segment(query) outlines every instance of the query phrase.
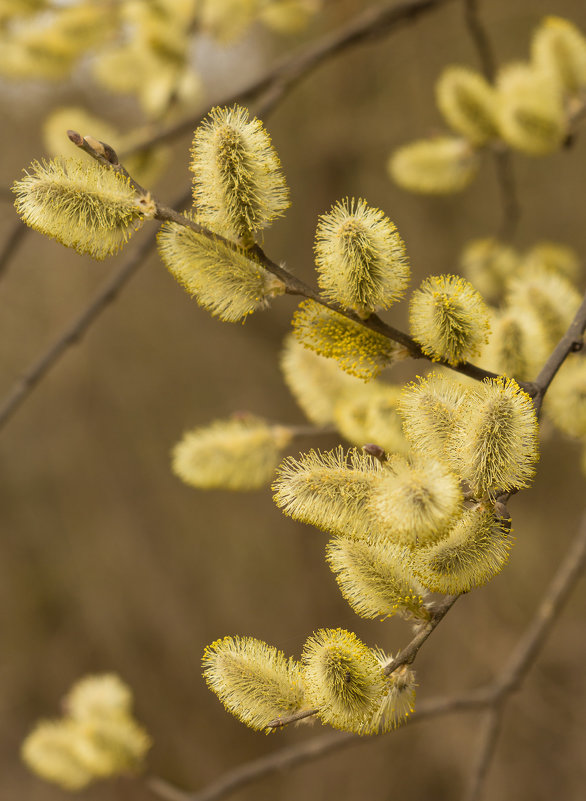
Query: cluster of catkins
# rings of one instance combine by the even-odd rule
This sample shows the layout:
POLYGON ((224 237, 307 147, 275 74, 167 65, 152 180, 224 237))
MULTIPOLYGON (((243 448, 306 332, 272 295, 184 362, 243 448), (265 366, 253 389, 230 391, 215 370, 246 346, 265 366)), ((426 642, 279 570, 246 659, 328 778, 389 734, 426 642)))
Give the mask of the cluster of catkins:
POLYGON ((0 4, 0 74, 10 79, 63 80, 75 70, 89 69, 96 82, 108 91, 135 96, 147 118, 156 119, 170 110, 191 107, 203 98, 202 78, 193 66, 193 49, 208 47, 210 37, 222 45, 242 36, 252 23, 258 22, 280 33, 294 33, 303 28, 320 9, 322 0, 177 0, 120 0, 110 3, 99 0, 77 0, 65 3, 55 3, 48 0, 3 0, 0 4))
POLYGON ((132 693, 126 684, 115 674, 103 674, 86 677, 75 684, 63 700, 64 714, 60 719, 40 721, 23 743, 22 755, 25 762, 36 774, 69 790, 80 790, 95 780, 125 774, 134 774, 142 769, 145 756, 151 745, 150 737, 132 716, 132 693))
POLYGON ((531 156, 543 156, 559 150, 571 134, 572 121, 583 110, 586 92, 586 40, 577 27, 567 20, 552 16, 544 19, 533 33, 530 61, 506 64, 499 70, 493 86, 482 75, 467 67, 451 66, 444 70, 436 85, 437 105, 445 121, 455 134, 419 140, 398 149, 390 158, 388 167, 392 179, 400 186, 410 191, 425 194, 449 194, 464 189, 476 175, 482 151, 491 148, 509 147, 531 156))
MULTIPOLYGON (((393 222, 363 199, 338 200, 319 220, 315 241, 315 262, 321 295, 300 303, 281 361, 285 379, 310 420, 320 426, 333 424, 349 442, 370 448, 306 453, 281 463, 274 483, 275 501, 287 515, 329 532, 328 559, 344 595, 359 615, 383 618, 397 613, 423 624, 430 620, 429 592, 460 594, 487 582, 503 568, 512 541, 498 498, 529 485, 537 458, 537 420, 532 400, 520 384, 524 372, 506 363, 497 377, 470 385, 439 369, 402 388, 379 380, 379 372, 413 350, 446 367, 456 367, 490 348, 490 321, 500 332, 509 311, 509 332, 526 317, 543 330, 543 341, 560 333, 580 300, 573 289, 566 295, 551 288, 563 284, 560 255, 538 270, 523 269, 520 263, 538 256, 509 253, 509 265, 500 272, 489 258, 478 268, 478 253, 498 252, 498 242, 470 249, 468 277, 491 276, 506 286, 505 311, 493 310, 469 280, 453 275, 430 275, 410 297, 410 335, 397 344, 373 315, 402 299, 411 273, 404 244, 393 222)), ((289 198, 279 159, 261 122, 239 106, 214 109, 195 132, 192 150, 193 209, 164 223, 158 235, 159 252, 168 270, 201 305, 224 321, 239 322, 288 290, 300 291, 287 271, 269 261, 256 245, 256 237, 287 209, 289 198)), ((384 731, 405 717, 413 704, 414 676, 406 667, 393 672, 390 658, 360 642, 353 633, 325 628, 309 636, 299 662, 252 638, 228 637, 205 649, 204 677, 231 712, 256 729, 267 729, 275 721, 309 711, 335 727, 362 734, 384 731)), ((161 216, 157 204, 117 171, 100 164, 58 160, 36 164, 15 187, 17 209, 27 224, 99 259, 116 251, 145 218, 161 216)), ((296 429, 243 415, 188 432, 173 451, 173 469, 188 485, 249 490, 269 483, 296 429)), ((586 423, 583 359, 574 391, 576 418, 586 423)))

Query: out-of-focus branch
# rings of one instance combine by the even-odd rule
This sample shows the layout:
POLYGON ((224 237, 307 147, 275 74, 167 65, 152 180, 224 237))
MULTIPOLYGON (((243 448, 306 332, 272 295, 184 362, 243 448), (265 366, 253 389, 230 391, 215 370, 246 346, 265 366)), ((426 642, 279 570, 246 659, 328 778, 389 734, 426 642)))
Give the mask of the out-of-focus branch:
POLYGON ((495 703, 487 710, 484 720, 481 735, 481 742, 464 801, 478 801, 481 797, 485 781, 496 747, 502 726, 503 714, 503 704, 495 703))
POLYGON ((0 251, 0 276, 2 276, 7 269, 11 259, 26 236, 31 229, 28 228, 18 219, 13 225, 0 251))
MULTIPOLYGON (((497 741, 499 711, 510 697, 521 685, 582 573, 586 562, 586 513, 577 534, 540 603, 533 619, 521 637, 511 656, 493 682, 481 688, 458 696, 429 699, 418 704, 416 712, 408 718, 405 725, 410 725, 444 715, 486 709, 490 711, 473 777, 476 796, 468 796, 468 801, 479 797, 497 741)), ((219 801, 242 787, 259 780, 268 775, 302 765, 344 748, 371 742, 371 738, 345 733, 334 733, 287 747, 267 756, 244 764, 226 774, 197 793, 184 791, 157 777, 148 778, 147 785, 154 794, 166 801, 219 801)))
MULTIPOLYGON (((238 102, 247 102, 265 95, 256 114, 261 117, 268 113, 300 80, 310 74, 321 64, 336 55, 368 41, 375 41, 391 33, 402 25, 414 21, 423 14, 445 4, 449 0, 404 0, 400 2, 394 0, 365 10, 340 29, 325 35, 317 41, 282 61, 233 95, 218 101, 214 105, 228 106, 238 102)), ((193 131, 202 120, 203 115, 198 113, 158 131, 148 133, 144 138, 133 143, 132 149, 122 153, 123 158, 129 153, 171 140, 193 131)))
MULTIPOLYGON (((520 220, 521 210, 513 168, 512 156, 508 147, 504 146, 499 142, 493 147, 492 151, 501 201, 502 221, 498 232, 500 237, 505 240, 510 240, 514 237, 520 220)), ((479 12, 479 0, 463 0, 465 24, 478 54, 484 76, 491 84, 494 80, 496 71, 496 60, 493 47, 479 12)))

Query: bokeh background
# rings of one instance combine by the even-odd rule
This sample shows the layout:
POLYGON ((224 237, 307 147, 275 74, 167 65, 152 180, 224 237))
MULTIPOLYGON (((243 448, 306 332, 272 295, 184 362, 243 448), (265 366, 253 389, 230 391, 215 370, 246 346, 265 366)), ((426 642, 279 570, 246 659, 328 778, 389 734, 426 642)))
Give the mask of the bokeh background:
MULTIPOLYGON (((292 424, 304 421, 281 378, 277 359, 296 302, 286 297, 241 325, 223 324, 197 307, 152 255, 80 342, 70 349, 1 432, 0 681, 0 798, 57 801, 67 794, 29 774, 19 759, 19 744, 38 718, 58 715, 60 699, 77 677, 90 673, 115 670, 134 688, 137 715, 155 738, 148 771, 194 791, 241 763, 321 733, 319 724, 265 736, 249 730, 224 711, 200 677, 203 646, 227 634, 255 635, 296 656, 309 633, 319 627, 345 627, 392 653, 409 641, 410 629, 403 621, 372 622, 359 619, 343 600, 324 560, 325 534, 282 517, 268 489, 248 494, 196 491, 181 484, 170 472, 169 451, 184 430, 243 409, 292 424)), ((456 271, 459 250, 467 239, 494 233, 502 216, 493 166, 487 159, 479 177, 465 193, 437 200, 411 196, 390 184, 384 165, 393 147, 444 127, 433 102, 433 83, 446 63, 479 64, 464 23, 462 3, 454 1, 384 39, 352 50, 321 66, 281 103, 267 123, 291 187, 292 210, 265 235, 266 252, 312 283, 312 245, 317 216, 345 195, 363 197, 393 218, 408 246, 416 284, 425 274, 456 271)), ((511 502, 516 541, 508 567, 486 587, 461 600, 421 652, 416 663, 420 698, 475 688, 495 675, 526 625, 576 529, 585 494, 577 445, 555 436, 545 443, 534 487, 511 502)), ((584 588, 576 590, 521 692, 511 701, 486 789, 485 800, 582 799, 585 783, 584 588)), ((417 801, 459 799, 466 783, 480 734, 480 716, 468 713, 410 727, 237 791, 237 800, 402 798, 417 801)), ((25 237, 0 281, 0 390, 4 395, 145 236, 142 231, 121 255, 99 264, 34 233, 25 237)), ((32 159, 44 155, 40 130, 46 114, 60 105, 80 104, 127 130, 141 120, 136 102, 99 91, 82 69, 70 80, 57 83, 2 81, 1 186, 6 189, 32 159)), ((581 133, 571 149, 543 159, 513 157, 523 213, 516 244, 524 248, 543 238, 563 241, 585 256, 586 137, 581 133)), ((285 38, 254 26, 238 44, 224 47, 207 42, 198 51, 210 105, 264 71, 276 59, 342 23, 367 5, 359 0, 335 0, 301 35, 285 38)), ((548 12, 566 16, 586 30, 584 0, 483 0, 481 10, 499 61, 527 57, 531 30, 548 12)), ((188 186, 188 135, 173 141, 173 160, 156 193, 167 202, 188 186)), ((151 798, 141 781, 120 780, 94 785, 81 795, 89 801, 151 798)), ((0 236, 7 238, 17 215, 2 194, 0 236)), ((295 448, 334 446, 334 437, 295 444, 295 448)), ((386 318, 405 326, 405 302, 386 318)), ((426 366, 414 363, 390 380, 414 375, 426 366)))

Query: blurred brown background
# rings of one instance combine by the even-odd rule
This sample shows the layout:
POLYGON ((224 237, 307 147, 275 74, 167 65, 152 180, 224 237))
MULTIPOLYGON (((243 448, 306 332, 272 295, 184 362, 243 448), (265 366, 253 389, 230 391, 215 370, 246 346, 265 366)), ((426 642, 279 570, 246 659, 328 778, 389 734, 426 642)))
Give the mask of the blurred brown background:
MULTIPOLYGON (((308 633, 319 627, 346 627, 388 651, 399 650, 411 636, 404 621, 361 621, 346 605, 323 558, 326 535, 282 517, 267 490, 248 494, 204 493, 184 487, 169 471, 169 450, 184 430, 241 409, 287 422, 303 421, 281 378, 277 358, 296 301, 286 298, 239 326, 219 322, 197 307, 152 256, 79 344, 72 348, 2 431, 0 599, 1 637, 0 675, 1 799, 56 801, 66 794, 29 774, 19 760, 19 744, 38 718, 56 716, 60 697, 82 674, 116 670, 134 688, 138 716, 155 738, 148 769, 188 789, 198 789, 239 763, 320 734, 320 727, 290 729, 267 738, 248 729, 224 711, 201 679, 200 660, 205 645, 226 634, 253 635, 297 656, 308 633)), ((387 212, 406 240, 417 284, 425 274, 455 271, 460 247, 468 238, 493 234, 501 214, 492 163, 487 160, 478 179, 466 193, 440 200, 409 196, 386 178, 385 163, 392 148, 443 127, 433 102, 433 83, 446 63, 479 64, 463 22, 462 3, 456 1, 381 41, 353 50, 319 68, 280 105, 267 123, 291 187, 293 208, 266 236, 266 252, 312 282, 312 240, 317 216, 343 195, 361 196, 387 212)), ((554 438, 545 444, 536 484, 511 502, 517 541, 507 569, 486 587, 461 600, 418 657, 419 698, 474 688, 494 675, 523 630, 575 531, 585 494, 576 445, 554 438)), ((511 701, 484 797, 491 800, 582 799, 585 782, 583 587, 576 591, 520 694, 511 701)), ((233 795, 241 801, 388 798, 416 801, 459 799, 466 783, 479 735, 479 715, 469 714, 430 721, 265 780, 233 795)), ((98 264, 31 232, 0 282, 0 389, 3 395, 87 302, 138 242, 139 235, 119 257, 98 264)), ((583 130, 572 149, 544 159, 513 158, 524 211, 517 244, 523 248, 542 238, 564 241, 586 257, 586 134, 583 130)), ((32 159, 43 155, 39 126, 50 109, 78 102, 128 128, 139 116, 132 102, 98 93, 80 77, 64 85, 0 83, 3 117, 1 183, 6 188, 32 159)), ((359 0, 328 2, 321 17, 301 38, 286 40, 255 30, 232 51, 211 54, 204 74, 212 101, 233 90, 287 51, 335 26, 367 5, 359 0)), ((585 0, 485 0, 480 7, 500 61, 527 57, 531 30, 545 13, 565 15, 586 30, 585 0)), ((187 186, 189 136, 175 142, 173 167, 157 191, 167 201, 187 186)), ((151 798, 141 782, 120 781, 97 784, 82 794, 88 800, 151 798)), ((16 214, 3 198, 0 235, 7 236, 16 214)), ((405 324, 405 302, 389 319, 405 324)), ((336 440, 323 438, 317 445, 330 447, 336 440)))

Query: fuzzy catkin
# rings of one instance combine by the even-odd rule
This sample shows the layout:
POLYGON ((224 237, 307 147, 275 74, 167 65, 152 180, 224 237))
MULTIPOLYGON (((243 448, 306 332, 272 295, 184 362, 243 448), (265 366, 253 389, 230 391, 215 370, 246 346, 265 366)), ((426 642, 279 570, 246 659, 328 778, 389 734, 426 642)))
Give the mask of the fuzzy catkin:
POLYGON ((315 253, 319 284, 328 299, 366 315, 380 308, 387 308, 403 296, 409 279, 410 271, 404 244, 394 224, 378 209, 369 207, 364 200, 346 199, 332 206, 331 211, 321 216, 316 232, 315 253))
POLYGON ((459 594, 484 584, 501 571, 507 560, 513 539, 501 520, 495 516, 491 509, 479 506, 466 511, 446 536, 434 544, 414 550, 412 560, 412 569, 419 580, 429 591, 449 594, 459 594))
POLYGON ((33 162, 24 178, 14 183, 13 190, 16 195, 15 208, 25 223, 36 230, 83 254, 88 254, 99 260, 113 254, 126 243, 145 218, 154 217, 155 205, 150 196, 138 196, 128 179, 112 170, 95 162, 84 162, 73 159, 57 159, 50 161, 33 162))
POLYGON ((214 108, 203 123, 196 130, 193 142, 190 168, 194 175, 193 194, 198 216, 203 223, 217 230, 225 231, 234 237, 250 240, 254 233, 265 228, 277 217, 282 216, 289 205, 288 190, 279 160, 261 120, 256 118, 249 120, 248 110, 238 105, 231 108, 214 108))
POLYGON ((382 335, 355 322, 336 312, 323 307, 311 299, 301 302, 292 320, 294 337, 306 347, 325 357, 335 359, 341 368, 349 374, 367 381, 373 379, 386 367, 407 356, 408 352, 404 347, 382 335))
POLYGON ((348 441, 357 446, 373 443, 381 447, 388 453, 407 453, 411 447, 403 434, 401 422, 398 412, 398 405, 401 394, 401 387, 374 380, 366 384, 362 383, 349 389, 339 397, 334 407, 333 419, 338 430, 348 441))
POLYGON ((577 26, 568 20, 555 16, 547 16, 536 29, 532 42, 531 53, 533 62, 544 71, 555 76, 563 88, 570 94, 578 94, 586 85, 586 39, 577 26))
POLYGON ((161 228, 157 236, 159 252, 163 261, 174 278, 194 297, 200 305, 222 320, 228 322, 244 320, 249 314, 267 307, 272 298, 285 292, 285 286, 282 281, 264 268, 241 247, 232 247, 221 239, 207 236, 183 225, 167 222, 161 228))
POLYGON ((478 499, 496 496, 499 492, 528 487, 535 472, 535 464, 539 457, 538 444, 538 426, 536 414, 531 397, 512 379, 501 377, 496 379, 486 379, 468 392, 461 408, 451 440, 450 458, 454 467, 467 482, 478 499))
POLYGON ((206 647, 202 661, 204 678, 210 689, 216 694, 227 710, 253 729, 264 730, 273 719, 299 710, 304 704, 305 695, 299 665, 294 659, 289 659, 274 647, 251 637, 228 636, 206 647))
POLYGON ((360 734, 371 734, 377 731, 379 724, 378 712, 385 693, 385 680, 381 666, 376 656, 354 633, 341 629, 323 629, 314 633, 306 642, 302 653, 303 676, 307 691, 308 701, 318 709, 318 715, 322 720, 335 728, 360 734))
POLYGON ((434 360, 444 359, 451 365, 455 365, 478 353, 481 347, 487 340, 490 327, 488 310, 480 294, 464 279, 451 275, 429 276, 423 281, 421 287, 413 293, 410 305, 410 330, 415 340, 420 344, 423 351, 434 360))
POLYGON ((449 66, 442 73, 436 85, 436 97, 438 106, 448 125, 476 145, 483 145, 498 136, 496 109, 497 104, 495 91, 479 73, 464 67, 449 66))
POLYGON ((386 539, 370 540, 347 537, 335 537, 327 546, 327 558, 343 596, 358 615, 367 618, 382 618, 399 615, 408 619, 429 619, 429 613, 424 604, 425 591, 413 574, 410 568, 409 551, 386 539))
POLYGON ((367 510, 373 488, 383 471, 381 464, 371 457, 352 449, 347 456, 340 446, 333 451, 323 453, 312 451, 297 458, 289 457, 280 465, 273 487, 275 503, 289 516, 329 532, 339 534, 349 533, 358 536, 369 536, 375 531, 375 524, 367 510))
POLYGON ((402 188, 415 193, 426 194, 452 194, 463 190, 472 180, 476 174, 478 166, 478 157, 473 147, 464 139, 456 137, 437 137, 431 139, 419 140, 401 147, 392 154, 388 163, 388 170, 391 178, 402 188))

